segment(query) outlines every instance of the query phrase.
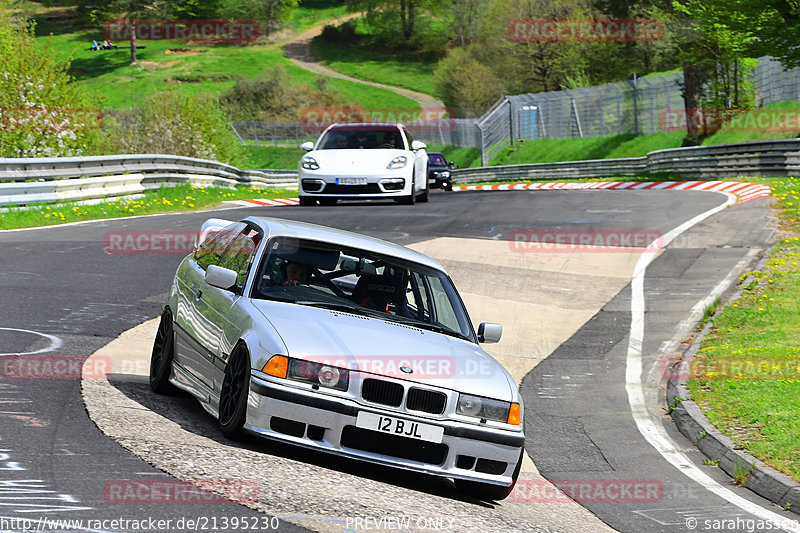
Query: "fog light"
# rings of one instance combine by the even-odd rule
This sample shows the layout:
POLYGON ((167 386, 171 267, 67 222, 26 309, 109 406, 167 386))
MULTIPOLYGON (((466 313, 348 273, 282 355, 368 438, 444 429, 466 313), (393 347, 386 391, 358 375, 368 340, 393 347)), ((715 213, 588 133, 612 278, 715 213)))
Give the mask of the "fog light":
POLYGON ((340 371, 336 368, 328 366, 323 366, 319 371, 318 379, 321 385, 332 388, 336 387, 340 380, 340 371))

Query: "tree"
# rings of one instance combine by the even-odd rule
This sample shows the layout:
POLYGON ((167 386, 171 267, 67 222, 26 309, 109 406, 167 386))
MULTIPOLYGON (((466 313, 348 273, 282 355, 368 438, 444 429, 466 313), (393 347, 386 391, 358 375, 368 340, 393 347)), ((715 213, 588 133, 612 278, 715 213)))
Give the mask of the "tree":
POLYGON ((800 3, 796 0, 732 0, 724 5, 724 9, 731 14, 733 27, 737 30, 750 32, 754 38, 748 43, 749 52, 752 57, 759 57, 765 55, 772 56, 780 60, 784 67, 788 69, 800 66, 800 3))
POLYGON ((84 154, 98 138, 99 126, 99 116, 95 106, 85 97, 78 86, 66 72, 70 63, 57 61, 49 45, 43 48, 37 45, 32 27, 13 21, 9 14, 10 9, 7 0, 0 0, 0 157, 48 157, 75 156, 84 154))
POLYGON ((682 35, 679 39, 679 54, 684 65, 684 79, 683 90, 687 127, 687 136, 683 144, 692 145, 699 144, 703 137, 713 132, 708 129, 708 119, 713 119, 712 131, 736 111, 752 107, 753 101, 747 77, 752 62, 748 62, 747 53, 748 44, 753 38, 749 30, 738 30, 745 27, 742 15, 728 10, 728 0, 673 0, 673 26, 682 35))
POLYGON ((441 3, 434 0, 348 0, 348 5, 352 11, 366 11, 366 23, 379 32, 389 37, 394 36, 400 37, 407 42, 417 35, 418 25, 418 15, 421 11, 441 8, 441 3))
POLYGON ((231 18, 257 18, 263 21, 268 38, 272 29, 280 22, 286 19, 291 12, 292 9, 298 6, 300 0, 235 0, 221 9, 221 13, 225 16, 231 18))
POLYGON ((479 116, 504 94, 504 88, 502 83, 489 68, 476 60, 469 51, 459 48, 451 50, 446 58, 440 62, 435 73, 435 81, 437 92, 448 107, 454 109, 458 116, 467 117, 479 116))
POLYGON ((130 22, 130 44, 131 64, 135 64, 137 60, 136 45, 136 21, 143 19, 164 19, 170 15, 170 4, 165 0, 79 0, 76 11, 81 19, 100 25, 116 17, 120 17, 123 22, 130 22))
POLYGON ((454 30, 460 46, 464 48, 469 44, 473 44, 476 40, 485 19, 490 0, 448 0, 448 8, 444 11, 452 14, 453 24, 454 30))

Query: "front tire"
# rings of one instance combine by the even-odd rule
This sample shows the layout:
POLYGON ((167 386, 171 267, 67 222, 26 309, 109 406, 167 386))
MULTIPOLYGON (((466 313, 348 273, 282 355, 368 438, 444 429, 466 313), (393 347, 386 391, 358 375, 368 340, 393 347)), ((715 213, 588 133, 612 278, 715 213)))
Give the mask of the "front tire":
POLYGON ((243 433, 242 429, 246 420, 247 400, 250 382, 250 358, 247 350, 243 345, 239 345, 234 350, 226 367, 220 395, 219 408, 219 426, 224 436, 233 439, 240 439, 243 433))
POLYGON ((523 448, 520 452, 518 461, 512 476, 512 483, 506 487, 480 482, 457 479, 455 481, 456 488, 462 493, 480 500, 489 501, 499 501, 508 497, 514 489, 521 470, 522 461, 525 453, 523 448))
POLYGON ((177 390, 169 381, 172 369, 172 364, 174 357, 174 332, 172 315, 170 309, 165 309, 162 313, 155 339, 151 356, 149 378, 150 385, 153 392, 160 394, 168 394, 173 393, 177 390))
POLYGON ((312 206, 316 204, 316 202, 313 198, 305 197, 299 197, 299 205, 302 206, 312 206))
POLYGON ((423 193, 422 193, 417 197, 417 201, 421 203, 425 203, 429 201, 430 187, 426 186, 423 193))
POLYGON ((402 205, 414 205, 416 200, 415 183, 412 178, 411 189, 411 193, 408 195, 401 198, 397 199, 397 202, 402 205))

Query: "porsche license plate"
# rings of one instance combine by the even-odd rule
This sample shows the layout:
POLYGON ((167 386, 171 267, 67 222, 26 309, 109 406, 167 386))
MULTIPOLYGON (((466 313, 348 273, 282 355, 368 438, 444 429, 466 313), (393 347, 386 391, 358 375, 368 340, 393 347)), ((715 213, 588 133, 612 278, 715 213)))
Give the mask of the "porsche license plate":
POLYGON ((399 436, 437 443, 441 443, 444 429, 443 427, 373 413, 363 412, 358 413, 356 423, 357 427, 389 434, 399 436))
POLYGON ((339 185, 367 185, 368 181, 366 177, 351 177, 349 178, 337 178, 335 182, 339 185))

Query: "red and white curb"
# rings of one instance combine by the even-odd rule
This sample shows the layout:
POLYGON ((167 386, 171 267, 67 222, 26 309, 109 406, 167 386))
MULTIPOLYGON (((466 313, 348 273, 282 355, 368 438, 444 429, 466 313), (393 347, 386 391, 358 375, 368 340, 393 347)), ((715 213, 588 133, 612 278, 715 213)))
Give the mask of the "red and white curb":
POLYGON ((226 204, 232 204, 250 207, 258 206, 267 207, 293 206, 299 204, 299 198, 284 198, 280 199, 250 199, 229 201, 225 201, 226 204))
POLYGON ((454 190, 466 191, 473 190, 485 191, 490 190, 560 190, 565 189, 582 190, 595 189, 634 190, 686 190, 724 192, 736 195, 739 199, 737 204, 769 196, 770 192, 769 186, 747 182, 725 181, 668 181, 664 182, 576 182, 567 183, 563 182, 502 184, 454 187, 454 190))
MULTIPOLYGON (((738 197, 737 205, 748 201, 770 196, 770 186, 746 182, 728 181, 666 181, 659 182, 547 182, 483 185, 471 186, 467 185, 454 187, 453 191, 496 191, 519 190, 581 190, 600 189, 623 190, 685 190, 723 192, 733 194, 738 197)), ((258 206, 265 207, 274 207, 299 205, 299 198, 286 198, 282 199, 252 199, 229 201, 224 203, 252 207, 258 206)))

